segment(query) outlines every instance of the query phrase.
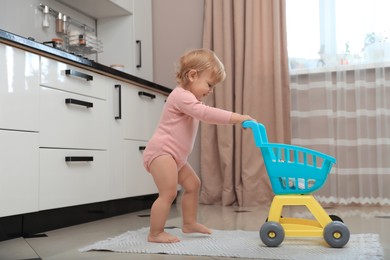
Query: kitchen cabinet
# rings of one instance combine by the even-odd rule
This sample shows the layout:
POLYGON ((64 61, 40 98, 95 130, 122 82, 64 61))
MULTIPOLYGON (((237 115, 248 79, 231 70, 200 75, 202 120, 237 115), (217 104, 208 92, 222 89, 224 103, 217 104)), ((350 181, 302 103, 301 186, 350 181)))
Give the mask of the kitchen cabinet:
POLYGON ((38 194, 39 172, 39 137, 38 133, 20 131, 0 130, 0 156, 1 160, 0 167, 0 217, 38 211, 38 194))
POLYGON ((103 119, 107 117, 107 105, 105 100, 102 100, 45 87, 41 87, 41 91, 40 122, 41 127, 40 132, 41 137, 40 144, 41 147, 66 147, 80 149, 107 149, 108 137, 108 131, 107 120, 103 119))
POLYGON ((134 39, 136 43, 134 53, 135 63, 135 67, 133 71, 134 75, 147 80, 153 81, 153 53, 152 18, 152 0, 133 0, 134 6, 133 5, 134 11, 133 17, 134 21, 133 29, 134 27, 134 39))
POLYGON ((143 151, 157 124, 166 98, 171 89, 135 76, 118 71, 93 61, 55 49, 0 29, 0 206, 0 225, 2 229, 0 240, 22 235, 40 233, 53 229, 149 208, 156 197, 157 189, 150 174, 143 167, 143 151), (101 210, 102 214, 89 214, 101 210))
POLYGON ((113 70, 98 64, 90 69, 85 65, 41 53, 37 51, 31 52, 0 43, 0 206, 0 217, 36 212, 38 214, 47 210, 158 193, 152 177, 144 168, 142 158, 143 152, 156 127, 167 96, 164 89, 153 83, 128 75, 130 79, 120 80, 117 74, 110 74, 113 70), (156 87, 155 90, 143 83, 156 87))
POLYGON ((151 138, 158 123, 160 118, 163 107, 165 103, 166 96, 158 93, 140 88, 135 86, 125 88, 122 92, 123 128, 122 136, 126 139, 147 141, 151 138))
POLYGON ((143 151, 147 144, 147 142, 152 136, 158 124, 165 102, 166 96, 153 91, 142 89, 138 87, 130 85, 130 86, 122 90, 122 118, 123 124, 122 131, 124 155, 125 192, 126 196, 137 196, 149 194, 158 193, 157 187, 155 185, 152 176, 145 169, 143 165, 143 151))
POLYGON ((109 195, 108 179, 110 174, 108 164, 108 144, 109 136, 107 90, 111 81, 105 76, 61 62, 42 57, 41 61, 40 106, 40 154, 39 158, 40 172, 39 184, 40 190, 39 194, 40 210, 70 206, 107 200, 109 195))
POLYGON ((59 62, 42 56, 41 61, 41 85, 44 86, 61 90, 68 92, 77 93, 81 95, 93 97, 100 99, 106 99, 107 95, 107 88, 104 84, 106 77, 96 73, 70 65, 63 62, 59 62))
POLYGON ((38 163, 39 147, 38 123, 39 101, 39 56, 10 46, 5 45, 0 43, 0 159, 0 217, 36 211, 38 210, 38 187, 39 167, 38 163))
POLYGON ((107 89, 109 79, 99 74, 44 57, 41 57, 41 64, 40 113, 40 119, 41 147, 59 147, 83 149, 107 149, 108 143, 108 126, 107 89))
POLYGON ((133 0, 133 15, 104 18, 97 20, 97 35, 104 45, 104 52, 98 54, 98 62, 108 66, 116 64, 124 65, 126 72, 149 81, 153 81, 153 50, 152 27, 152 4, 151 0, 133 0))
POLYGON ((152 177, 144 168, 142 159, 143 151, 152 135, 158 123, 167 96, 150 90, 147 90, 131 84, 122 82, 117 82, 111 89, 112 102, 111 107, 111 114, 110 145, 110 163, 112 171, 110 184, 111 188, 111 198, 113 199, 159 193, 158 192, 152 177))
POLYGON ((109 188, 107 184, 109 179, 108 158, 107 151, 99 150, 52 149, 41 148, 39 160, 40 170, 40 210, 50 209, 96 202, 108 200, 109 188))
POLYGON ((0 113, 0 129, 7 129, 29 131, 38 131, 39 93, 39 56, 10 46, 5 45, 0 43, 0 102, 1 106, 0 113))
POLYGON ((143 152, 148 142, 144 141, 124 140, 123 144, 124 156, 125 160, 124 167, 125 176, 124 174, 125 192, 126 196, 138 196, 159 193, 153 179, 152 175, 145 170, 143 163, 143 152))

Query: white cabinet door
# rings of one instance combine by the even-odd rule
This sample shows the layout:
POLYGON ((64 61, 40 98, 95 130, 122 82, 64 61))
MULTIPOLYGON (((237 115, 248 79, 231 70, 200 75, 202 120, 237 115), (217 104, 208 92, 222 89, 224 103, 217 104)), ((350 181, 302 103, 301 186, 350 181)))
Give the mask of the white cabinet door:
POLYGON ((38 131, 39 96, 39 56, 16 48, 1 44, 0 45, 0 103, 1 107, 0 112, 0 129, 13 129, 31 131, 38 131))
POLYGON ((120 109, 119 107, 121 103, 120 101, 121 99, 120 91, 128 85, 124 83, 119 81, 114 81, 108 89, 108 99, 107 99, 109 110, 109 137, 109 158, 110 172, 109 176, 110 194, 110 199, 119 199, 125 197, 124 168, 123 151, 122 120, 119 113, 120 109))
POLYGON ((109 173, 107 151, 85 150, 55 149, 44 149, 40 148, 40 210, 90 203, 107 200, 109 193, 108 179, 109 173))
POLYGON ((151 0, 133 0, 134 6, 134 26, 135 56, 135 66, 134 75, 147 80, 153 81, 153 47, 152 24, 152 5, 151 0))
POLYGON ((124 65, 125 69, 125 72, 132 74, 135 68, 134 61, 135 60, 134 55, 135 42, 133 40, 133 15, 129 15, 125 16, 100 19, 97 20, 97 33, 99 38, 102 42, 104 47, 104 51, 98 54, 98 62, 108 66, 118 64, 124 65))
POLYGON ((107 149, 108 143, 108 120, 107 115, 108 109, 106 101, 100 99, 92 98, 50 88, 41 87, 40 124, 40 147, 47 147, 73 148, 84 149, 107 149))
POLYGON ((1 160, 0 167, 0 217, 38 211, 38 197, 39 193, 38 189, 39 179, 39 134, 19 131, 8 131, 0 130, 0 156, 1 160))
POLYGON ((152 177, 144 168, 142 154, 147 142, 153 134, 159 120, 162 109, 165 103, 166 96, 158 93, 121 82, 117 82, 117 87, 112 87, 109 93, 108 101, 110 109, 110 154, 110 187, 112 199, 119 198, 157 193, 152 177), (121 103, 121 109, 118 107, 121 103))
POLYGON ((122 109, 123 131, 123 137, 126 139, 147 141, 151 138, 159 121, 166 97, 164 95, 148 90, 132 86, 122 88, 122 109))
POLYGON ((151 0, 133 0, 133 14, 124 16, 99 19, 97 21, 97 34, 99 38, 103 43, 104 47, 104 52, 98 54, 98 62, 108 66, 116 64, 121 64, 125 66, 125 72, 153 82, 153 50, 152 27, 152 5, 151 0))
POLYGON ((107 88, 105 84, 105 77, 99 74, 64 63, 53 60, 48 58, 42 57, 41 60, 41 85, 47 87, 54 88, 65 91, 102 99, 106 99, 107 92, 107 88))
POLYGON ((146 171, 143 165, 143 151, 146 146, 146 142, 136 141, 132 141, 128 140, 124 142, 124 163, 125 161, 124 174, 125 178, 124 178, 126 193, 127 196, 138 196, 159 193, 153 179, 152 175, 146 171))

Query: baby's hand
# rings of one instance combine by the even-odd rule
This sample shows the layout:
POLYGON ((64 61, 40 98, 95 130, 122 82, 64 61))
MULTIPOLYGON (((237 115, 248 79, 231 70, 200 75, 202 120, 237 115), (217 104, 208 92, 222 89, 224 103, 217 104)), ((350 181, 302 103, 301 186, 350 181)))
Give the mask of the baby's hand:
POLYGON ((257 121, 250 116, 248 115, 242 115, 242 121, 240 123, 244 122, 245 121, 252 120, 253 121, 257 121))
POLYGON ((251 116, 247 115, 243 115, 236 113, 232 113, 231 120, 230 118, 230 123, 235 124, 241 123, 240 124, 245 121, 252 120, 254 120, 251 116))

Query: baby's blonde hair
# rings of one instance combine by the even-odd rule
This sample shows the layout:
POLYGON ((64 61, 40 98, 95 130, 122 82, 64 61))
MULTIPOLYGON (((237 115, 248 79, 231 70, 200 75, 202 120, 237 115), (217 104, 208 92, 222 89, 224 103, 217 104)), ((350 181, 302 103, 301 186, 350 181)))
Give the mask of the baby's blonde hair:
POLYGON ((188 76, 188 72, 191 70, 196 70, 199 74, 207 70, 211 70, 211 78, 212 82, 210 82, 213 86, 221 82, 225 79, 226 75, 224 67, 222 63, 213 51, 206 49, 195 49, 187 52, 180 58, 178 66, 176 73, 176 79, 177 83, 183 86, 187 85, 189 81, 188 76))

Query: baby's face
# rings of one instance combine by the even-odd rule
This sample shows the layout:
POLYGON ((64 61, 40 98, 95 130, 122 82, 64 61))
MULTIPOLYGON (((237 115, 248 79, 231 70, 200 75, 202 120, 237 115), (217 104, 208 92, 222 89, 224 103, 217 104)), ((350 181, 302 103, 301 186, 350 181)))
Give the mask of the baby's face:
POLYGON ((214 87, 212 84, 213 81, 211 75, 212 75, 211 71, 207 70, 209 71, 204 71, 200 73, 196 71, 193 77, 193 79, 189 85, 189 91, 193 93, 198 100, 201 100, 206 97, 211 93, 213 92, 214 87))

